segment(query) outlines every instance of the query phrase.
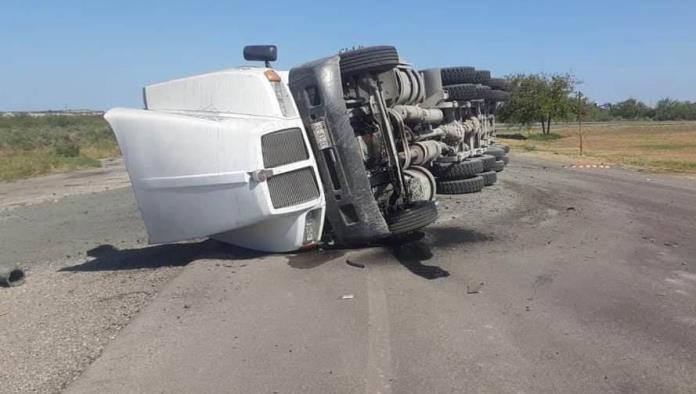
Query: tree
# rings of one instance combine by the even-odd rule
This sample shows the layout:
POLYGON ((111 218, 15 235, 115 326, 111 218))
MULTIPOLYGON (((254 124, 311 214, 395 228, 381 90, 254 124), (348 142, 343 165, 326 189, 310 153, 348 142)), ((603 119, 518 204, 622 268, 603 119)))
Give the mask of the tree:
POLYGON ((529 126, 537 122, 541 122, 543 134, 550 134, 553 119, 567 119, 574 111, 575 105, 571 96, 577 83, 575 77, 569 74, 556 74, 552 75, 540 74, 519 74, 509 78, 511 82, 512 90, 510 99, 503 108, 500 116, 502 120, 520 125, 529 126))
POLYGON ((634 98, 630 98, 624 101, 616 103, 611 106, 610 113, 613 117, 625 120, 637 120, 651 118, 654 116, 655 111, 642 102, 634 98))
POLYGON ((666 98, 657 102, 654 119, 659 121, 664 120, 696 120, 696 104, 688 101, 680 101, 666 98))

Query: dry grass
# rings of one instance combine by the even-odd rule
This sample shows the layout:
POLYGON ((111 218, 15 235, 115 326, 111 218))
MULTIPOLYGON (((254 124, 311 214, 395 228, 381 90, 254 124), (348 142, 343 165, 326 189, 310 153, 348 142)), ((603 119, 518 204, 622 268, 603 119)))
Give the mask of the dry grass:
POLYGON ((0 119, 0 181, 9 181, 53 172, 68 171, 81 168, 98 167, 102 158, 115 157, 120 155, 113 133, 104 119, 99 116, 48 116, 41 118, 20 117, 0 119))
MULTIPOLYGON (((506 143, 520 150, 548 156, 552 155, 561 159, 575 161, 579 163, 591 163, 604 162, 639 167, 662 172, 696 173, 696 122, 667 123, 651 122, 614 122, 601 124, 583 125, 583 156, 579 156, 579 141, 577 125, 560 126, 554 131, 560 138, 542 140, 532 137, 538 132, 532 130, 522 134, 533 136, 525 140, 502 139, 506 143)), ((507 132, 501 131, 501 137, 507 132)))

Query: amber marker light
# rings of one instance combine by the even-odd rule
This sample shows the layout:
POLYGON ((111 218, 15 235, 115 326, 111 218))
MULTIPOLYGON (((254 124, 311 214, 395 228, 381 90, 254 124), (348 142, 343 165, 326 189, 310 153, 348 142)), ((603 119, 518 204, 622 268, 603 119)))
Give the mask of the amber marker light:
POLYGON ((281 82, 281 78, 280 77, 274 70, 270 69, 264 72, 264 74, 270 83, 271 82, 281 82))

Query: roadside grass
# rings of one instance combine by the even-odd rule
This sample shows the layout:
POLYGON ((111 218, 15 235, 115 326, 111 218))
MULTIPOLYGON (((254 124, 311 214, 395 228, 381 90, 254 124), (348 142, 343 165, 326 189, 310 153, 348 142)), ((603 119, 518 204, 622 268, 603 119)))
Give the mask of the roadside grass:
POLYGON ((55 116, 35 117, 22 116, 9 118, 0 118, 0 181, 10 181, 48 173, 100 166, 100 159, 119 156, 120 154, 115 138, 107 122, 100 116, 55 116))
POLYGON ((696 173, 696 122, 612 122, 604 124, 591 124, 583 126, 583 156, 579 156, 579 141, 577 125, 560 126, 554 131, 555 137, 541 136, 540 132, 529 130, 523 133, 526 139, 505 139, 505 132, 501 132, 500 139, 514 148, 538 155, 554 157, 566 161, 611 163, 647 169, 660 172, 696 173))
POLYGON ((557 140, 563 138, 563 136, 557 133, 542 134, 540 133, 531 133, 527 135, 527 140, 538 141, 552 141, 557 140))

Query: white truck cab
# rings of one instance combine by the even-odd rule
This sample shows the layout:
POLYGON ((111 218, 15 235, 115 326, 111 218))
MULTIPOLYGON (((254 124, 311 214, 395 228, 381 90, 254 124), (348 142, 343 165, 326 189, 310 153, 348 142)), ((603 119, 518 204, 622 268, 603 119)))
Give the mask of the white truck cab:
POLYGON ((269 68, 250 68, 242 67, 160 83, 144 87, 145 109, 114 108, 104 115, 116 134, 151 243, 163 243, 209 237, 248 248, 272 252, 292 251, 318 242, 323 230, 325 202, 316 163, 302 122, 282 75, 269 68))

